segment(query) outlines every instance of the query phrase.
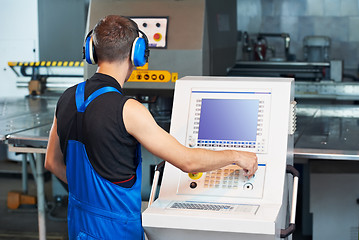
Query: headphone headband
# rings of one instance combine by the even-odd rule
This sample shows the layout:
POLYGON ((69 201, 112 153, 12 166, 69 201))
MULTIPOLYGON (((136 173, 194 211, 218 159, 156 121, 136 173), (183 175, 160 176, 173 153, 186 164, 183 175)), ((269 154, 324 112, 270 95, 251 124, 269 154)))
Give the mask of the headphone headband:
MULTIPOLYGON (((131 61, 135 67, 145 65, 148 61, 148 60, 150 53, 147 35, 137 27, 135 28, 130 28, 140 33, 141 33, 142 36, 135 39, 132 45, 130 52, 131 61)), ((83 59, 85 59, 87 63, 92 64, 97 64, 97 60, 98 61, 93 40, 93 29, 86 35, 85 42, 83 48, 83 59)))

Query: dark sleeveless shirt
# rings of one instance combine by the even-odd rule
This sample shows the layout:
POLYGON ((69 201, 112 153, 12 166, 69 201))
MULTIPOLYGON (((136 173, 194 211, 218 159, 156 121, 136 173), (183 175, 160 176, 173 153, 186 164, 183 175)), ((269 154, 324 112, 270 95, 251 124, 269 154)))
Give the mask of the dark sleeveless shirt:
MULTIPOLYGON (((123 107, 125 103, 129 98, 117 93, 112 92, 101 95, 97 98, 89 105, 84 113, 83 130, 83 141, 90 161, 95 171, 104 178, 114 183, 124 187, 131 187, 136 178, 135 176, 137 164, 136 159, 136 150, 137 140, 126 131, 123 120, 123 107)), ((56 110, 57 124, 57 131, 60 141, 61 151, 65 154, 67 139, 76 140, 76 124, 72 124, 76 114, 76 106, 75 97, 76 85, 66 90, 59 99, 56 110)), ((85 92, 85 99, 95 91, 103 87, 108 86, 114 87, 122 93, 121 85, 113 78, 104 74, 96 73, 91 78, 86 81, 85 92)))

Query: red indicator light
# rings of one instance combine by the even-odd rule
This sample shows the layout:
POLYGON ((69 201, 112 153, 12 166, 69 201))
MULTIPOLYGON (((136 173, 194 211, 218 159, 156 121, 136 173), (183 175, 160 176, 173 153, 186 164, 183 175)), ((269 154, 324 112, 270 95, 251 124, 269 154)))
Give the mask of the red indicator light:
POLYGON ((153 39, 156 41, 160 41, 162 37, 163 36, 159 33, 155 33, 153 36, 153 39))

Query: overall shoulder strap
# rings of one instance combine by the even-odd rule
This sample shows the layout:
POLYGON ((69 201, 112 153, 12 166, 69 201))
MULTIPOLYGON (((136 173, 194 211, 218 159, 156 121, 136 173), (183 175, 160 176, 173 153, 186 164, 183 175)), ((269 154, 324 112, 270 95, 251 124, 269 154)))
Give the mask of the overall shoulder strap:
POLYGON ((121 94, 122 94, 120 91, 113 87, 108 86, 97 90, 93 93, 85 100, 84 99, 85 86, 86 82, 84 82, 86 81, 82 82, 77 86, 75 98, 76 98, 76 103, 77 111, 80 112, 84 112, 87 107, 94 99, 103 94, 109 92, 117 92, 121 94))
POLYGON ((85 87, 86 81, 79 83, 76 89, 75 97, 76 103, 77 112, 75 121, 77 126, 76 128, 77 130, 77 137, 76 139, 81 142, 83 142, 82 129, 83 118, 83 114, 85 111, 87 107, 94 99, 103 94, 109 92, 117 92, 121 94, 122 94, 120 91, 113 87, 111 87, 107 86, 99 89, 94 92, 85 100, 85 87))

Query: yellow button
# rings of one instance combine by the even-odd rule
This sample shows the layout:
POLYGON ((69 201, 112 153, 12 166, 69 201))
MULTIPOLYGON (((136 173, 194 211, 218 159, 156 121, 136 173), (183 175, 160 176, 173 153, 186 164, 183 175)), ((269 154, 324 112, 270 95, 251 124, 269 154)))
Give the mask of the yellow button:
POLYGON ((194 180, 196 180, 202 177, 203 173, 201 172, 197 172, 199 173, 188 173, 189 177, 194 180))

